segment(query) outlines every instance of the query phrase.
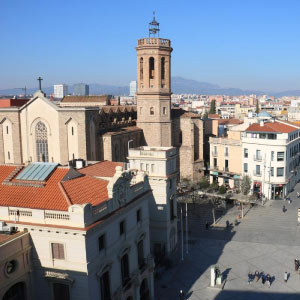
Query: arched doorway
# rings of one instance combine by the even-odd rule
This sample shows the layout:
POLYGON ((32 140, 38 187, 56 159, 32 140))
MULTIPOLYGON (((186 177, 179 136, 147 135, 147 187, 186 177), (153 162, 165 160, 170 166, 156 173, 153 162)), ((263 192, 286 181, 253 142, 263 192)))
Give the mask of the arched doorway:
POLYGON ((24 300, 26 299, 25 292, 25 283, 23 282, 19 282, 12 286, 5 294, 2 299, 3 300, 24 300))
POLYGON ((140 289, 140 300, 149 300, 150 298, 148 286, 147 279, 144 279, 141 284, 140 289))

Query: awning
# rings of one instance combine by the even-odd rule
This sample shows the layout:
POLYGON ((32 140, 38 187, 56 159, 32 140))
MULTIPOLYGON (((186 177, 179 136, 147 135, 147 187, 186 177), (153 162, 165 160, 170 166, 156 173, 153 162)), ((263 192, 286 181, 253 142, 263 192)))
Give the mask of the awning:
POLYGON ((218 175, 218 172, 214 171, 213 170, 212 175, 218 175))
POLYGON ((240 179, 240 176, 238 175, 234 175, 233 178, 236 179, 240 179))

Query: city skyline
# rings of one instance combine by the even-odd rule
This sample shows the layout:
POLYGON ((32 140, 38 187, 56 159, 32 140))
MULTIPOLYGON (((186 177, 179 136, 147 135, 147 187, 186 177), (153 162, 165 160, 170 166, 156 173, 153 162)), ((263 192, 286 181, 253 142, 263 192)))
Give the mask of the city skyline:
POLYGON ((67 3, 61 3, 57 11, 58 0, 50 4, 28 1, 17 6, 15 2, 1 4, 0 14, 1 20, 1 44, 7 46, 2 48, 0 62, 3 71, 0 75, 0 89, 5 89, 25 86, 32 87, 37 86, 36 78, 41 75, 44 79, 43 86, 49 86, 56 83, 94 82, 112 85, 126 85, 132 80, 136 80, 136 61, 134 48, 137 38, 148 36, 148 23, 152 17, 152 11, 156 10, 157 19, 161 26, 161 37, 170 39, 175 50, 172 54, 172 76, 180 76, 202 82, 208 82, 225 88, 229 87, 269 91, 299 90, 300 75, 297 71, 300 66, 298 51, 300 44, 295 37, 299 35, 299 29, 297 25, 297 13, 300 9, 300 4, 295 1, 288 1, 284 4, 272 1, 241 3, 237 1, 206 3, 190 1, 188 5, 176 1, 172 6, 156 1, 149 3, 144 3, 141 11, 134 1, 124 3, 117 1, 111 4, 88 1, 83 5, 78 1, 72 2, 72 6, 67 3))

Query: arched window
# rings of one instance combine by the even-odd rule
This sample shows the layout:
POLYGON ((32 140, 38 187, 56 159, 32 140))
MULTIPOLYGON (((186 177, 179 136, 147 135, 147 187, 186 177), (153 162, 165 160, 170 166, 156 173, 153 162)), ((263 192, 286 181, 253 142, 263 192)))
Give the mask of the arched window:
POLYGON ((154 79, 154 74, 155 66, 154 59, 155 58, 151 57, 149 59, 149 77, 150 79, 154 79))
POLYGON ((143 59, 141 56, 140 61, 140 80, 143 80, 143 59))
POLYGON ((165 78, 165 58, 163 58, 165 57, 161 58, 161 79, 164 80, 165 78))
POLYGON ((154 107, 150 107, 150 115, 154 115, 154 107))
POLYGON ((47 129, 44 123, 40 121, 39 121, 36 126, 35 129, 36 149, 37 161, 40 162, 47 162, 49 161, 48 152, 48 140, 47 129))

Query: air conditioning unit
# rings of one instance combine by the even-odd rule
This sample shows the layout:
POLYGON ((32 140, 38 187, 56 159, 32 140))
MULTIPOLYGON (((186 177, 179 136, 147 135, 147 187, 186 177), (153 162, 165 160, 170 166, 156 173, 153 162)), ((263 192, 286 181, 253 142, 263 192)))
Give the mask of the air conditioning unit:
POLYGON ((6 222, 1 221, 0 224, 0 233, 11 234, 15 232, 16 232, 16 227, 13 226, 9 226, 4 223, 6 222))

